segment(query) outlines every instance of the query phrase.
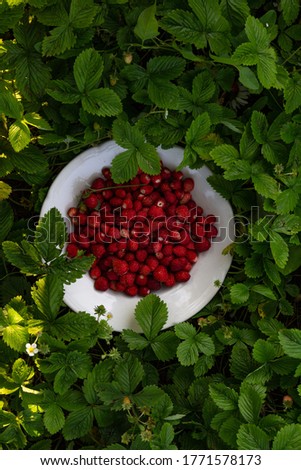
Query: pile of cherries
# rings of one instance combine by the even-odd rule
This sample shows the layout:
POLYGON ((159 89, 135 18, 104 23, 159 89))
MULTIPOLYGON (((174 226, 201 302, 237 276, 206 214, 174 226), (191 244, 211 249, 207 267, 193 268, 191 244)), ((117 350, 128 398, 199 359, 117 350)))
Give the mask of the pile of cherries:
POLYGON ((161 164, 161 171, 158 175, 150 176, 141 171, 130 182, 119 185, 112 180, 111 171, 106 167, 102 169, 102 175, 94 180, 89 188, 82 192, 80 202, 77 207, 72 207, 67 211, 73 226, 66 249, 69 257, 93 254, 95 259, 89 273, 94 282, 95 289, 102 291, 109 289, 132 296, 138 295, 144 296, 163 287, 171 287, 180 282, 187 282, 191 277, 190 272, 200 253, 208 250, 211 245, 211 239, 217 236, 216 219, 214 215, 204 215, 202 207, 198 206, 193 199, 191 193, 194 188, 194 181, 191 177, 185 178, 181 171, 171 170, 161 164))

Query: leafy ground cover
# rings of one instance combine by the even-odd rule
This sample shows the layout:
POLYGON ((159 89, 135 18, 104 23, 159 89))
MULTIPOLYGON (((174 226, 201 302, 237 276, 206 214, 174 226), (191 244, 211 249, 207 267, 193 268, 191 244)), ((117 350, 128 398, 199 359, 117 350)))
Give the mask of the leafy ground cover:
POLYGON ((135 0, 3 0, 0 5, 0 129, 1 135, 0 180, 0 302, 0 444, 3 449, 301 449, 301 327, 300 323, 301 207, 300 155, 301 151, 301 32, 299 0, 262 1, 258 0, 159 0, 155 3, 135 0), (38 214, 51 182, 61 169, 81 151, 112 138, 126 150, 113 161, 112 171, 115 182, 126 182, 137 173, 138 166, 152 175, 158 172, 157 146, 182 145, 185 149, 181 168, 208 166, 215 174, 208 179, 213 188, 231 203, 236 217, 236 242, 227 248, 233 253, 233 264, 216 297, 194 318, 162 332, 169 311, 158 295, 151 294, 138 302, 134 314, 144 334, 127 330, 115 335, 108 326, 104 306, 97 307, 97 319, 84 312, 74 313, 63 302, 64 284, 73 282, 87 270, 93 260, 87 257, 68 260, 61 251, 67 231, 61 214, 53 208, 37 225, 38 214), (41 235, 47 229, 50 236, 41 243, 41 235))

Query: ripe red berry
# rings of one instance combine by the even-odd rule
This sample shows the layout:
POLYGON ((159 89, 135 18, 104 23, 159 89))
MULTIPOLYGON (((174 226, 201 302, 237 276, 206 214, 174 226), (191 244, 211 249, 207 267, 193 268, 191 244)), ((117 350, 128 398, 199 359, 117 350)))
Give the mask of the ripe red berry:
POLYGON ((72 243, 69 243, 66 248, 67 254, 70 258, 73 258, 77 256, 79 250, 78 246, 72 243))
POLYGON ((101 276, 97 278, 94 283, 94 286, 96 290, 105 291, 109 288, 109 282, 107 278, 103 276, 101 276))
POLYGON ((71 218, 76 217, 78 213, 78 209, 76 207, 73 207, 69 208, 69 209, 67 213, 68 217, 71 218))
MULTIPOLYGON (((129 262, 129 271, 133 273, 138 272, 138 271, 140 267, 140 265, 138 261, 134 260, 133 260, 129 262)), ((129 261, 128 259, 127 261, 129 261)), ((126 256, 125 257, 126 259, 126 256)))
POLYGON ((178 257, 184 257, 186 256, 187 248, 186 250, 185 246, 177 245, 172 248, 174 254, 178 257))
POLYGON ((175 281, 178 282, 186 282, 190 279, 191 275, 186 271, 179 271, 175 273, 175 281))
POLYGON ((166 287, 171 287, 175 285, 176 283, 175 277, 173 273, 169 273, 167 281, 165 283, 166 287))
POLYGON ((148 279, 146 275, 142 274, 138 274, 137 276, 136 274, 135 282, 137 286, 146 286, 147 284, 148 279))
POLYGON ((117 258, 113 258, 112 262, 113 270, 118 276, 121 276, 127 273, 129 269, 129 267, 128 263, 124 260, 119 259, 117 258))
POLYGON ((138 290, 138 294, 143 297, 148 295, 151 292, 149 288, 145 286, 140 286, 138 290))
POLYGON ((203 240, 199 242, 195 242, 195 248, 198 253, 206 251, 210 248, 211 244, 209 240, 207 238, 203 238, 203 240))
POLYGON ((134 286, 129 287, 125 289, 125 293, 129 295, 130 296, 136 296, 138 293, 138 287, 134 285, 134 286))
POLYGON ((101 271, 99 267, 97 266, 95 266, 91 268, 89 272, 90 277, 95 280, 96 279, 101 276, 101 271))
POLYGON ((98 203, 99 202, 96 194, 90 194, 89 196, 83 199, 84 202, 87 207, 93 209, 97 207, 98 203))
POLYGON ((100 244, 94 244, 96 245, 92 245, 92 252, 95 257, 96 255, 96 258, 101 258, 106 253, 106 249, 105 249, 104 245, 100 244))
POLYGON ((183 188, 184 192, 191 192, 194 188, 194 181, 193 179, 189 177, 190 178, 185 178, 182 183, 183 184, 183 188))
POLYGON ((105 181, 101 178, 97 178, 92 182, 91 187, 92 188, 98 190, 96 189, 101 189, 105 187, 105 181))
POLYGON ((176 215, 181 219, 187 219, 189 217, 190 213, 190 212, 187 206, 185 205, 181 205, 177 207, 175 213, 176 211, 176 215))
POLYGON ((153 275, 154 279, 160 282, 161 282, 165 283, 168 278, 168 274, 167 270, 165 266, 160 265, 154 270, 153 275))
POLYGON ((183 258, 176 258, 171 261, 170 266, 170 270, 173 272, 179 271, 183 270, 187 262, 186 258, 182 257, 183 258))
POLYGON ((148 215, 149 217, 154 218, 161 217, 165 215, 164 210, 160 207, 156 206, 152 206, 149 208, 148 215))
POLYGON ((148 254, 146 250, 144 249, 138 249, 136 252, 136 257, 137 261, 141 263, 144 262, 147 257, 148 254))

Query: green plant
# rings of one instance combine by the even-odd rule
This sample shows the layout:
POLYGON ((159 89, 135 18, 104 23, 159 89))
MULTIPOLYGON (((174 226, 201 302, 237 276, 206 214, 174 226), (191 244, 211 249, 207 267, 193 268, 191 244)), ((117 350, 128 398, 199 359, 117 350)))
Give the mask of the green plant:
POLYGON ((148 1, 124 0, 91 1, 71 0, 3 1, 0 6, 0 133, 0 234, 1 250, 0 273, 0 353, 0 445, 5 449, 109 448, 114 449, 300 449, 300 410, 301 406, 300 359, 301 330, 299 321, 300 279, 301 184, 300 180, 301 30, 298 1, 265 2, 261 0, 179 1, 159 0, 150 6, 148 1), (143 333, 126 330, 119 334, 113 333, 107 323, 105 307, 99 305, 94 316, 70 311, 63 302, 64 284, 73 282, 87 270, 94 259, 80 255, 70 261, 61 252, 67 235, 62 215, 54 208, 34 226, 47 190, 56 174, 83 149, 112 137, 125 150, 112 161, 113 180, 121 184, 135 175, 139 167, 151 175, 159 170, 158 145, 167 148, 177 144, 184 146, 184 159, 179 168, 208 166, 214 174, 207 179, 215 190, 231 202, 236 218, 236 240, 226 249, 233 254, 233 264, 216 297, 192 319, 163 331, 169 309, 157 295, 149 295, 137 304, 134 314, 143 333))

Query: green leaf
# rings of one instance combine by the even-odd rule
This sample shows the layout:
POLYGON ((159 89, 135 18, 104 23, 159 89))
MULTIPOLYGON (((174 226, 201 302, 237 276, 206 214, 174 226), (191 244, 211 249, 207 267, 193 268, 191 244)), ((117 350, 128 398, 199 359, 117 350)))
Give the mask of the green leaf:
POLYGON ((9 156, 11 161, 17 169, 25 172, 31 174, 42 173, 46 173, 48 168, 48 164, 44 154, 35 146, 30 144, 27 148, 17 153, 13 153, 9 156))
POLYGON ((181 365, 186 366, 192 365, 196 363, 198 359, 199 354, 199 350, 196 342, 194 338, 189 338, 180 343, 177 348, 177 356, 179 361, 181 365))
POLYGON ((19 152, 26 147, 29 143, 31 138, 30 135, 30 131, 27 125, 24 121, 25 120, 16 120, 9 128, 9 140, 13 148, 16 152, 19 152))
POLYGON ((284 268, 286 265, 288 260, 289 254, 289 249, 287 244, 283 238, 280 234, 276 232, 272 232, 271 234, 270 232, 270 246, 273 257, 276 263, 280 268, 284 268))
POLYGON ((46 90, 49 95, 56 100, 61 102, 65 104, 72 104, 76 103, 80 100, 81 96, 77 89, 70 84, 66 81, 60 80, 52 80, 50 84, 50 88, 46 90))
POLYGON ((293 187, 285 190, 279 193, 277 197, 275 203, 276 201, 277 212, 281 214, 285 214, 294 210, 299 201, 299 196, 300 198, 299 192, 293 187))
POLYGON ((239 45, 234 52, 232 56, 232 60, 236 62, 238 66, 239 65, 241 64, 245 66, 249 66, 256 65, 258 62, 258 57, 259 57, 257 49, 255 44, 249 43, 248 42, 239 45))
POLYGON ((298 0, 281 0, 280 3, 281 11, 282 9, 284 19, 287 25, 289 25, 294 22, 297 18, 299 13, 300 3, 298 0))
POLYGON ((259 427, 254 424, 244 424, 241 425, 237 434, 237 445, 239 450, 269 450, 269 438, 267 434, 259 427))
POLYGON ((95 258, 89 254, 89 256, 77 257, 71 259, 67 259, 65 255, 62 255, 57 258, 53 260, 48 268, 48 272, 57 277, 65 284, 69 284, 75 281, 83 276, 83 274, 89 270, 95 258))
POLYGON ((168 313, 167 307, 165 303, 158 296, 154 294, 150 294, 138 302, 135 309, 135 317, 138 323, 146 337, 150 341, 154 340, 167 321, 168 313))
POLYGON ((104 67, 103 60, 99 53, 95 49, 91 48, 90 49, 86 49, 79 54, 75 61, 74 66, 74 76, 78 90, 82 93, 90 91, 98 87, 103 71, 104 67))
POLYGON ((34 373, 32 369, 26 363, 23 359, 19 358, 14 362, 12 370, 12 378, 16 384, 21 385, 32 377, 34 373))
MULTIPOLYGON (((11 228, 13 224, 14 218, 14 214, 12 209, 10 205, 7 201, 1 201, 1 196, 0 199, 0 243, 4 240, 10 231, 11 228)), ((0 195, 1 193, 1 186, 0 188, 0 195)))
POLYGON ((178 88, 173 84, 169 81, 164 78, 160 78, 154 77, 149 80, 148 87, 148 95, 152 102, 161 108, 177 109, 178 105, 178 99, 179 95, 178 88))
POLYGON ((177 9, 169 12, 163 18, 160 23, 161 26, 178 40, 186 44, 193 44, 199 49, 203 49, 206 45, 207 41, 202 26, 194 14, 188 11, 177 9))
POLYGON ((44 119, 37 113, 33 112, 29 112, 31 113, 26 113, 24 116, 24 121, 28 124, 39 129, 44 130, 52 130, 52 129, 48 122, 44 119))
POLYGON ((280 343, 285 353, 290 357, 294 358, 301 359, 301 331, 295 328, 291 328, 293 329, 279 331, 279 337, 280 343))
POLYGON ((172 331, 164 332, 151 341, 151 346, 156 356, 159 360, 164 361, 171 360, 176 355, 176 351, 178 344, 177 339, 176 341, 175 335, 172 331))
POLYGON ((243 380, 248 374, 250 372, 254 369, 252 360, 247 346, 239 341, 233 346, 231 354, 230 363, 230 369, 235 378, 239 380, 243 380))
POLYGON ((63 218, 57 208, 53 207, 42 217, 40 218, 35 230, 34 241, 34 245, 45 261, 49 262, 61 254, 62 249, 67 239, 67 235, 66 226, 63 218))
POLYGON ((171 80, 175 79, 180 76, 181 76, 184 71, 186 63, 182 58, 173 56, 162 56, 158 57, 151 58, 147 65, 147 72, 150 78, 163 78, 166 80, 171 80))
POLYGON ((50 30, 50 35, 44 37, 42 44, 42 52, 44 56, 52 56, 59 55, 63 53, 67 50, 72 48, 76 42, 76 36, 72 27, 67 21, 66 23, 50 30))
POLYGON ((93 1, 94 0, 85 0, 85 4, 80 0, 72 0, 71 2, 69 16, 70 24, 75 28, 86 28, 92 24, 95 16, 97 12, 97 8, 93 1))
POLYGON ((211 75, 208 71, 204 71, 196 76, 193 81, 192 90, 192 94, 195 101, 199 104, 208 102, 213 96, 215 92, 216 87, 211 75))
POLYGON ((83 379, 87 377, 87 374, 91 371, 92 367, 91 359, 89 355, 78 351, 71 351, 66 354, 54 353, 50 356, 50 360, 54 368, 59 369, 55 377, 54 382, 54 391, 61 395, 65 393, 76 381, 79 378, 83 379))
POLYGON ((274 49, 270 47, 264 51, 261 52, 258 58, 257 69, 257 74, 260 81, 263 86, 268 89, 275 85, 277 73, 277 68, 276 63, 277 57, 274 49))
POLYGON ((273 442, 272 450, 301 450, 301 424, 287 424, 280 429, 277 433, 273 442))
POLYGON ((43 315, 44 318, 50 321, 54 320, 57 316, 63 299, 64 292, 63 285, 60 279, 53 275, 49 274, 43 278, 40 278, 32 288, 32 297, 38 308, 43 315))
POLYGON ((144 141, 144 137, 141 131, 136 127, 131 125, 127 122, 120 119, 116 119, 113 124, 112 130, 113 134, 113 137, 117 144, 124 148, 131 150, 143 147, 144 141))
POLYGON ((9 6, 7 2, 1 2, 0 7, 0 33, 2 34, 13 28, 17 22, 21 19, 24 13, 24 6, 22 5, 9 6))
POLYGON ((161 428, 159 435, 154 436, 154 438, 151 443, 151 446, 152 450, 173 450, 177 449, 176 445, 172 445, 173 440, 175 435, 173 426, 169 423, 164 423, 162 427, 161 428))
POLYGON ((238 406, 238 393, 233 389, 221 383, 216 384, 211 384, 209 387, 209 392, 210 396, 216 405, 223 410, 227 411, 236 410, 238 406))
POLYGON ((229 25, 226 19, 221 16, 220 8, 217 1, 213 0, 209 3, 205 0, 189 0, 188 2, 193 11, 198 18, 203 28, 204 33, 212 51, 217 54, 222 54, 226 52, 229 52, 230 46, 228 38, 229 25))
POLYGON ((246 259, 245 264, 245 272, 248 277, 253 278, 257 278, 262 276, 262 259, 261 255, 254 253, 251 257, 246 259))
POLYGON ((0 101, 0 105, 1 113, 5 114, 8 117, 18 120, 22 118, 22 105, 12 93, 7 90, 5 90, 1 89, 0 101))
POLYGON ((301 263, 301 247, 299 246, 290 246, 289 253, 289 257, 287 263, 284 268, 280 270, 281 274, 285 275, 286 276, 297 270, 300 267, 301 263))
POLYGON ((240 394, 238 400, 238 404, 239 410, 244 419, 249 423, 254 423, 255 425, 258 421, 264 399, 258 391, 257 392, 256 386, 246 383, 244 383, 241 388, 240 394))
POLYGON ((197 117, 191 124, 185 136, 186 142, 191 147, 198 152, 198 148, 202 146, 203 140, 207 135, 210 131, 211 122, 208 113, 204 112, 197 117))
POLYGON ((9 198, 10 195, 12 191, 12 187, 6 183, 2 181, 0 181, 0 201, 2 201, 9 198))
POLYGON ((138 18, 137 23, 134 29, 134 33, 143 41, 154 38, 159 34, 158 27, 158 22, 155 17, 156 9, 156 3, 151 6, 144 9, 140 14, 138 18))
POLYGON ((84 110, 94 115, 101 116, 115 116, 119 114, 122 110, 121 100, 117 94, 113 90, 106 88, 99 88, 88 91, 86 95, 82 99, 82 105, 84 110))
POLYGON ((195 338, 197 345, 199 351, 208 356, 212 356, 215 352, 215 348, 214 343, 210 336, 205 333, 198 333, 195 338))
POLYGON ((122 331, 122 336, 124 340, 128 345, 130 350, 142 350, 146 348, 149 344, 149 341, 142 335, 134 331, 129 329, 126 329, 122 331))
POLYGON ((277 300, 277 298, 272 290, 268 287, 262 284, 258 284, 260 285, 256 285, 251 288, 251 291, 255 292, 259 294, 272 300, 277 300))
POLYGON ((272 343, 269 342, 262 339, 258 339, 254 345, 253 352, 253 356, 256 361, 263 364, 270 361, 275 358, 276 354, 276 351, 272 343))
POLYGON ((251 126, 253 135, 257 143, 262 144, 264 144, 267 140, 268 123, 267 120, 266 116, 262 113, 258 111, 254 110, 252 114, 251 121, 251 126))
POLYGON ((193 338, 195 337, 197 333, 195 328, 191 323, 185 322, 183 322, 176 325, 175 326, 175 332, 177 337, 184 340, 188 339, 193 338))
POLYGON ((155 175, 159 174, 161 169, 160 160, 159 154, 154 146, 148 143, 144 143, 140 151, 136 151, 136 157, 139 168, 144 172, 150 175, 155 175))
POLYGON ((252 175, 252 179, 254 186, 255 189, 259 194, 268 198, 274 199, 278 196, 279 192, 278 184, 276 180, 269 175, 264 173, 257 173, 259 174, 254 174, 252 175))
POLYGON ((210 152, 210 154, 215 163, 219 166, 226 170, 228 169, 230 165, 235 164, 239 158, 239 155, 237 150, 231 145, 227 144, 218 145, 215 149, 210 152))
POLYGON ((79 438, 89 434, 92 429, 93 421, 93 408, 87 406, 82 408, 79 410, 73 411, 67 416, 64 427, 62 432, 64 437, 67 441, 79 438))
POLYGON ((11 348, 19 352, 25 352, 25 346, 29 339, 28 329, 21 325, 20 324, 23 320, 22 316, 11 306, 7 305, 5 309, 1 310, 0 308, 0 324, 2 332, 3 337, 3 341, 11 348))
POLYGON ((245 24, 245 20, 246 20, 250 13, 250 9, 247 0, 221 0, 221 7, 223 15, 227 18, 232 27, 234 27, 240 31, 242 30, 245 24))
POLYGON ((45 270, 42 265, 42 261, 39 262, 35 259, 29 254, 25 252, 24 248, 20 246, 16 243, 11 241, 4 241, 2 245, 4 254, 8 261, 19 269, 22 273, 31 274, 43 274, 45 270))
POLYGON ((142 380, 144 375, 144 370, 142 365, 139 360, 135 357, 129 354, 126 354, 123 360, 119 361, 115 369, 115 378, 121 391, 125 394, 131 394, 137 387, 142 380))
POLYGON ((230 291, 231 301, 236 304, 240 304, 244 303, 248 300, 249 296, 249 289, 246 285, 241 283, 236 283, 238 284, 233 284, 230 289, 230 291))
POLYGON ((247 88, 251 90, 255 90, 259 89, 259 85, 260 86, 255 73, 248 67, 240 66, 239 68, 238 66, 239 72, 239 81, 247 88))
POLYGON ((96 318, 87 313, 83 312, 69 312, 61 316, 59 316, 51 325, 50 333, 59 339, 62 339, 66 341, 70 341, 73 339, 77 340, 82 338, 86 338, 90 337, 92 333, 96 331, 99 325, 96 318))
POLYGON ((254 44, 259 50, 267 48, 269 46, 270 40, 267 30, 260 20, 252 16, 249 16, 246 21, 245 27, 245 31, 248 38, 250 42, 254 44))
POLYGON ((298 72, 294 72, 291 76, 287 81, 284 90, 284 97, 286 101, 285 106, 285 112, 288 114, 292 113, 295 110, 301 105, 301 76, 298 72))
POLYGON ((65 423, 65 417, 63 412, 60 406, 59 406, 55 403, 51 403, 53 404, 48 405, 46 410, 45 411, 43 419, 45 427, 50 434, 55 434, 60 431, 63 427, 65 423))
POLYGON ((151 406, 152 407, 154 406, 163 399, 165 395, 163 391, 158 387, 154 385, 150 385, 145 387, 139 392, 134 395, 133 398, 134 403, 139 407, 147 407, 151 406))
POLYGON ((123 183, 128 181, 136 175, 138 170, 138 164, 135 152, 132 150, 126 150, 115 157, 112 162, 112 168, 111 168, 113 180, 117 183, 123 183))
POLYGON ((263 264, 265 272, 268 277, 275 285, 279 285, 281 282, 281 277, 277 268, 274 263, 270 260, 266 258, 263 259, 263 264))

